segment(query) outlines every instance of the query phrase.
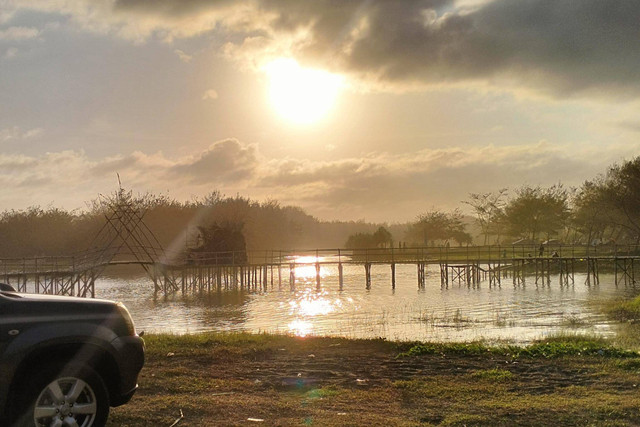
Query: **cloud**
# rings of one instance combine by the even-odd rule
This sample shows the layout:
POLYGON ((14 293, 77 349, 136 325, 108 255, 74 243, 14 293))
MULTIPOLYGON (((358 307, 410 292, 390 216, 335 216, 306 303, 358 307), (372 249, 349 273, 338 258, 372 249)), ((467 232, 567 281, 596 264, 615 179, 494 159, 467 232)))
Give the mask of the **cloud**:
POLYGON ((9 47, 5 52, 3 56, 3 58, 10 59, 16 56, 18 52, 18 49, 14 47, 9 47))
POLYGON ((30 39, 36 38, 40 33, 38 29, 30 27, 10 27, 4 30, 0 30, 0 41, 14 41, 30 39))
MULTIPOLYGON (((239 194, 259 199, 270 197, 287 204, 300 205, 314 215, 330 219, 347 219, 364 218, 382 221, 399 221, 412 219, 421 212, 434 206, 445 209, 458 208, 471 192, 482 193, 505 187, 513 188, 524 184, 549 186, 561 182, 568 186, 581 184, 620 159, 612 158, 607 146, 596 152, 579 144, 559 146, 543 141, 517 146, 486 145, 472 149, 455 148, 429 149, 403 154, 371 153, 361 158, 350 158, 332 161, 315 161, 291 158, 284 159, 268 158, 261 154, 256 145, 229 139, 216 142, 201 152, 183 158, 171 158, 161 153, 148 154, 137 151, 130 154, 103 158, 90 158, 82 151, 65 151, 33 156, 0 154, 0 206, 8 208, 23 208, 30 205, 54 203, 58 207, 77 208, 100 193, 112 191, 117 182, 116 173, 120 174, 124 185, 137 191, 168 192, 174 197, 184 200, 217 189, 227 194, 239 194)), ((632 152, 640 152, 640 143, 628 149, 632 152)))
POLYGON ((210 100, 208 99, 214 100, 218 98, 218 92, 212 89, 210 89, 206 91, 205 92, 202 97, 202 100, 210 100))
POLYGON ((615 126, 619 128, 633 132, 640 132, 640 121, 627 120, 625 121, 620 121, 613 124, 615 126))
POLYGON ((329 2, 314 2, 312 6, 280 1, 263 2, 262 8, 277 14, 278 18, 270 22, 271 39, 305 29, 306 39, 293 48, 293 53, 312 63, 336 64, 341 70, 378 85, 398 89, 473 82, 483 84, 521 86, 559 97, 585 94, 607 96, 637 95, 640 90, 640 53, 633 42, 639 36, 637 23, 640 19, 640 2, 633 0, 556 0, 497 0, 481 4, 472 9, 456 9, 454 0, 413 0, 394 2, 380 0, 367 2, 342 2, 340 8, 330 8, 329 2))
POLYGON ((637 48, 640 2, 633 0, 503 0, 458 2, 454 0, 353 1, 243 0, 239 1, 171 0, 117 0, 112 3, 86 0, 55 5, 32 1, 16 3, 21 7, 70 14, 76 24, 88 31, 105 32, 140 42, 154 37, 169 42, 177 38, 186 38, 215 32, 218 38, 226 39, 225 52, 255 68, 256 62, 278 55, 293 55, 306 64, 348 74, 368 88, 391 90, 423 89, 435 86, 473 83, 498 87, 524 88, 559 98, 570 96, 627 97, 640 94, 640 52, 637 48))
POLYGON ((184 178, 193 183, 218 182, 234 182, 248 179, 253 175, 258 164, 257 151, 255 145, 245 145, 234 139, 227 139, 213 144, 205 151, 197 155, 178 161, 176 165, 171 167, 168 172, 172 176, 184 178))
POLYGON ((175 53, 176 53, 181 61, 187 63, 189 63, 193 58, 193 56, 187 54, 183 51, 179 49, 174 50, 174 52, 175 53))
POLYGON ((8 22, 13 18, 14 12, 9 10, 0 10, 0 24, 4 24, 8 22))
POLYGON ((19 127, 15 126, 13 127, 0 130, 0 142, 7 142, 13 140, 25 140, 29 139, 36 138, 42 135, 44 131, 40 128, 36 128, 25 131, 22 131, 19 127))

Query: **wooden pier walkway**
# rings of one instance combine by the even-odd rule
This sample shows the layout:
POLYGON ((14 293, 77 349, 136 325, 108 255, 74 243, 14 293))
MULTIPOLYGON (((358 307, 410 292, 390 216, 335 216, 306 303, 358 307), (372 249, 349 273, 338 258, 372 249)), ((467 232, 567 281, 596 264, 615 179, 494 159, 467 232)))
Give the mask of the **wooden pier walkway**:
POLYGON ((517 287, 532 283, 538 286, 551 286, 551 276, 557 277, 559 286, 575 285, 576 271, 585 274, 585 285, 599 285, 601 270, 614 274, 615 285, 636 285, 635 270, 640 258, 639 248, 632 246, 587 247, 583 246, 560 246, 549 248, 543 256, 537 256, 537 248, 486 246, 471 246, 459 248, 434 247, 369 249, 355 250, 336 249, 292 251, 265 251, 236 254, 227 252, 206 254, 200 253, 197 259, 188 259, 184 255, 163 253, 156 259, 147 258, 123 259, 113 255, 97 257, 93 253, 62 257, 42 257, 30 259, 0 259, 0 281, 10 284, 20 291, 27 292, 95 297, 95 280, 106 267, 120 265, 140 265, 146 271, 154 285, 155 292, 163 294, 205 292, 243 289, 251 291, 265 291, 271 286, 295 288, 300 268, 315 269, 315 279, 318 289, 322 284, 322 269, 330 266, 335 269, 338 285, 341 289, 344 285, 344 267, 349 266, 362 266, 364 286, 368 289, 372 286, 372 266, 386 265, 390 270, 390 286, 395 289, 397 265, 415 265, 417 287, 422 290, 427 284, 428 265, 438 265, 440 274, 440 286, 445 289, 452 285, 462 285, 475 288, 483 284, 499 287, 507 283, 517 287))

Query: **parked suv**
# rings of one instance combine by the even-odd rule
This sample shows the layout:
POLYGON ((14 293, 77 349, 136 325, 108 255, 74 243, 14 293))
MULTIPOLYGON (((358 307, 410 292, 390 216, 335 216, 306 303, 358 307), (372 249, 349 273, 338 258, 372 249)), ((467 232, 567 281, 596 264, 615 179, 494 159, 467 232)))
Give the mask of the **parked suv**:
POLYGON ((143 341, 136 333, 132 319, 124 305, 103 300, 17 293, 9 285, 0 285, 0 425, 25 426, 102 426, 106 422, 110 406, 119 406, 129 401, 137 388, 137 377, 144 363, 143 341))

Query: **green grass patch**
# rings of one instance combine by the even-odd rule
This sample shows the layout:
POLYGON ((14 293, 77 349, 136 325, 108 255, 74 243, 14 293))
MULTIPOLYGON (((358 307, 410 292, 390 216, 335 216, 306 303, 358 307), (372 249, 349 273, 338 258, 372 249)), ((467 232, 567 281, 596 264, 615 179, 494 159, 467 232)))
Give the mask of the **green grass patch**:
POLYGON ((614 347, 606 339, 576 335, 562 335, 538 341, 530 345, 522 347, 518 346, 488 346, 480 342, 464 343, 424 343, 416 344, 406 351, 399 354, 398 357, 407 357, 423 355, 446 354, 477 356, 483 354, 491 354, 505 356, 510 356, 514 358, 525 357, 534 357, 551 358, 565 356, 594 356, 620 358, 636 358, 640 356, 637 352, 614 347))
POLYGON ((511 372, 507 370, 496 368, 492 368, 494 369, 479 370, 472 373, 471 376, 475 378, 493 381, 498 382, 502 382, 509 381, 513 379, 515 375, 511 372))
POLYGON ((636 321, 640 320, 640 296, 638 296, 633 299, 626 301, 615 301, 605 307, 605 312, 611 319, 619 321, 636 321))
POLYGON ((333 388, 321 388, 317 389, 314 389, 307 392, 307 399, 321 399, 328 398, 340 395, 341 391, 337 389, 333 388))

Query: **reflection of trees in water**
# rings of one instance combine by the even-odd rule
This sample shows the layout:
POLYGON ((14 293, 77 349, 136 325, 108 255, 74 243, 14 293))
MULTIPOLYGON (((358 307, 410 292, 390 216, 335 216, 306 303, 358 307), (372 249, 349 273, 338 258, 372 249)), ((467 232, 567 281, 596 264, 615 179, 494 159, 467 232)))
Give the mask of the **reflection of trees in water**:
POLYGON ((194 307, 203 308, 198 315, 198 320, 204 322, 207 326, 224 327, 224 325, 239 325, 243 324, 247 321, 246 310, 243 309, 250 300, 250 296, 247 292, 238 290, 239 291, 212 292, 182 297, 182 300, 186 307, 194 307))
MULTIPOLYGON (((145 272, 140 265, 112 265, 106 267, 101 276, 106 278, 127 281, 137 281, 142 278, 146 279, 149 278, 145 275, 145 272)), ((149 285, 152 290, 153 284, 151 281, 149 285)))

